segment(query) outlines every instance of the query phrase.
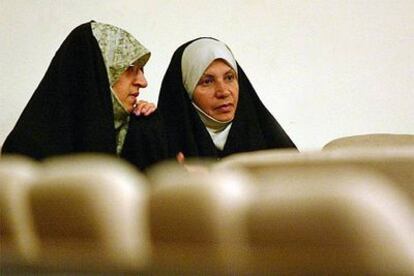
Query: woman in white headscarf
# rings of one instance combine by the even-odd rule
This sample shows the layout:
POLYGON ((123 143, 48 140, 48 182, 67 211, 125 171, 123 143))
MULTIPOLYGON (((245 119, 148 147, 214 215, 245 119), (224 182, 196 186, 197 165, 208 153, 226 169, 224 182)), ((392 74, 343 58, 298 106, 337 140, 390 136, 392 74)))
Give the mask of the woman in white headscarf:
POLYGON ((141 169, 145 168, 163 158, 166 154, 159 118, 153 105, 144 102, 138 103, 137 99, 141 89, 148 85, 142 70, 150 56, 150 52, 130 34, 124 30, 112 25, 92 21, 76 27, 64 41, 56 53, 44 77, 23 112, 14 128, 7 138, 2 148, 2 153, 10 153, 27 155, 36 159, 42 159, 50 156, 84 152, 104 153, 117 155, 128 160, 141 169))
POLYGON ((297 148, 282 128, 266 108, 260 100, 250 82, 237 62, 228 46, 222 42, 212 38, 198 38, 182 45, 175 51, 162 83, 158 103, 160 111, 164 121, 168 138, 169 152, 170 157, 178 156, 180 160, 183 156, 220 158, 234 153, 276 148, 297 148))

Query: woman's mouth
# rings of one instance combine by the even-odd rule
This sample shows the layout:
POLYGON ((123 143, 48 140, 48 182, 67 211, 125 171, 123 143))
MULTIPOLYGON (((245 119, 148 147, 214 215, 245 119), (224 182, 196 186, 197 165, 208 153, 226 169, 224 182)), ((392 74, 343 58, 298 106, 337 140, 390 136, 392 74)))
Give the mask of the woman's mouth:
POLYGON ((217 107, 216 110, 220 110, 219 111, 224 113, 231 112, 233 109, 233 104, 229 103, 228 104, 224 104, 217 107))
POLYGON ((139 96, 139 92, 134 92, 136 93, 131 93, 130 96, 137 98, 139 96))

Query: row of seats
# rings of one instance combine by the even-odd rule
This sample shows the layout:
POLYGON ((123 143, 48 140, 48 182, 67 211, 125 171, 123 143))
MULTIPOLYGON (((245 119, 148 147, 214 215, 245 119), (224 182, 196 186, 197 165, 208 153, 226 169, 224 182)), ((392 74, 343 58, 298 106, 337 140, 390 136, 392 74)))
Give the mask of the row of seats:
POLYGON ((98 155, 76 155, 49 159, 41 163, 17 156, 8 156, 0 158, 0 210, 1 272, 116 272, 183 274, 203 273, 220 274, 414 274, 414 150, 411 146, 378 150, 366 149, 342 151, 328 151, 299 153, 287 150, 275 150, 234 155, 214 164, 189 162, 186 167, 173 162, 156 165, 145 175, 120 160, 98 155))

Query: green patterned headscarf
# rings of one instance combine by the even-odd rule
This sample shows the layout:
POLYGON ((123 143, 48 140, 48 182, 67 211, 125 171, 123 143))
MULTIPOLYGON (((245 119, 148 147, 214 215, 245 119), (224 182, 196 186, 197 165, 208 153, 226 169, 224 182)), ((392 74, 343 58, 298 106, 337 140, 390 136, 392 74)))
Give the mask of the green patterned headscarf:
POLYGON ((113 92, 112 87, 124 71, 132 64, 143 67, 147 62, 150 57, 150 52, 130 34, 124 30, 109 24, 95 22, 91 22, 91 26, 93 34, 98 43, 103 57, 107 72, 110 85, 113 106, 114 118, 114 125, 116 133, 117 155, 121 153, 126 135, 128 130, 129 118, 129 114, 123 106, 117 96, 115 92, 113 92))
POLYGON ((143 67, 147 62, 150 57, 150 51, 141 44, 130 34, 124 30, 112 25, 96 22, 92 22, 91 25, 93 34, 96 39, 97 40, 103 56, 111 88, 122 73, 132 64, 136 64, 143 67))

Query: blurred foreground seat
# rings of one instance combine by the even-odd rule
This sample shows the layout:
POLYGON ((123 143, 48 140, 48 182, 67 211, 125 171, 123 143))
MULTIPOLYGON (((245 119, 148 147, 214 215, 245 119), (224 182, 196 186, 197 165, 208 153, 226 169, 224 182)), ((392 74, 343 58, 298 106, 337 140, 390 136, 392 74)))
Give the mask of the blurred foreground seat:
POLYGON ((240 154, 228 157, 214 167, 217 169, 244 168, 255 178, 259 191, 251 208, 248 221, 249 251, 251 263, 249 273, 310 274, 339 274, 412 275, 414 271, 414 198, 413 179, 414 151, 392 150, 387 151, 317 152, 299 153, 287 150, 274 150, 240 154))
POLYGON ((414 203, 414 147, 398 147, 394 148, 384 148, 380 150, 368 148, 364 148, 344 151, 331 151, 299 152, 288 150, 271 150, 237 154, 225 158, 215 166, 221 168, 242 168, 247 170, 260 180, 266 181, 268 178, 272 178, 274 172, 294 167, 300 168, 323 167, 334 169, 338 166, 353 166, 362 169, 369 169, 374 170, 390 179, 394 186, 402 190, 410 196, 414 203))
POLYGON ((414 147, 414 135, 404 134, 385 134, 377 133, 375 134, 355 135, 338 138, 331 141, 324 146, 322 150, 346 150, 352 148, 375 148, 392 147, 409 146, 414 147))
POLYGON ((0 254, 0 265, 2 268, 9 267, 25 267, 31 265, 35 260, 38 253, 38 246, 33 227, 32 217, 30 212, 28 196, 30 187, 37 177, 38 169, 37 163, 29 159, 19 156, 2 156, 0 160, 0 243, 1 247, 0 254))
POLYGON ((29 201, 32 211, 34 225, 40 248, 38 261, 36 267, 39 271, 54 272, 81 272, 126 271, 130 270, 137 271, 146 267, 150 256, 150 246, 148 237, 147 208, 147 184, 144 178, 133 168, 117 159, 101 156, 80 155, 76 156, 53 158, 43 163, 42 174, 31 188, 29 201))
POLYGON ((413 180, 414 148, 398 149, 319 152, 267 151, 240 154, 228 157, 209 169, 192 168, 188 170, 177 164, 160 164, 149 171, 146 179, 134 168, 119 160, 108 157, 83 155, 50 159, 39 165, 24 159, 0 159, 1 252, 2 264, 25 264, 30 268, 19 272, 93 273, 138 273, 175 275, 190 274, 339 274, 414 275, 414 197, 413 180))
POLYGON ((251 208, 248 220, 248 233, 250 264, 248 274, 312 275, 414 275, 414 207, 407 195, 397 189, 393 188, 388 179, 374 172, 346 167, 329 168, 324 166, 308 168, 304 167, 277 168, 266 181, 260 183, 259 191, 251 208))
POLYGON ((151 237, 153 245, 153 261, 152 266, 157 273, 164 273, 177 275, 188 274, 231 274, 240 272, 244 270, 246 250, 246 213, 254 193, 249 183, 252 182, 240 172, 232 171, 218 171, 213 173, 206 171, 188 172, 180 164, 160 164, 149 173, 149 177, 154 186, 150 198, 150 221, 151 237))

